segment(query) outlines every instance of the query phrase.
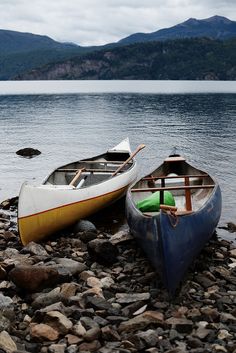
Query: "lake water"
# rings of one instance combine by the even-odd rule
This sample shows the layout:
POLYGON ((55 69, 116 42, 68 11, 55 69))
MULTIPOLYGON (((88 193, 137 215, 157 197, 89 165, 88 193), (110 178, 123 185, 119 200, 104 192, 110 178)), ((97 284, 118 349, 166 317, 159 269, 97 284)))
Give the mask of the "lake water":
POLYGON ((218 179, 223 193, 223 210, 221 223, 232 221, 236 224, 236 82, 146 81, 44 81, 40 82, 0 82, 0 200, 18 195, 21 184, 26 180, 40 181, 53 169, 70 161, 88 157, 103 152, 128 135, 133 149, 140 143, 145 143, 147 147, 137 156, 140 166, 140 174, 146 174, 160 164, 175 146, 193 165, 207 171, 218 179), (39 149, 43 154, 33 159, 26 159, 16 156, 17 149, 31 147, 39 149))

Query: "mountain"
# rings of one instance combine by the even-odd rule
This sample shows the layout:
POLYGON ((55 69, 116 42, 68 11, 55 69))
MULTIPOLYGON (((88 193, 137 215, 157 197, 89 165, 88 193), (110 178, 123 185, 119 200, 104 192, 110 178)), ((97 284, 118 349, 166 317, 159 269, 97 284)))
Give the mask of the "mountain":
POLYGON ((171 39, 195 38, 198 37, 207 37, 213 39, 218 39, 223 40, 231 38, 236 37, 236 21, 232 21, 224 17, 218 16, 214 16, 209 18, 201 20, 191 18, 186 21, 175 26, 169 28, 163 29, 150 33, 136 33, 129 36, 125 38, 120 40, 119 43, 124 45, 141 42, 154 41, 161 41, 171 39))
POLYGON ((62 60, 66 60, 72 57, 93 51, 111 47, 116 44, 111 44, 100 46, 83 47, 72 43, 60 43, 47 36, 37 35, 36 34, 19 32, 0 29, 0 80, 8 80, 31 70, 35 68, 40 67, 53 62, 55 63, 62 60))
POLYGON ((140 80, 144 79, 153 80, 236 80, 236 38, 225 41, 214 40, 206 38, 195 38, 191 39, 184 39, 154 42, 138 43, 106 50, 99 51, 75 57, 59 63, 52 63, 23 75, 18 76, 17 79, 30 80, 60 80, 64 79, 71 80, 87 80, 91 79, 96 80, 112 80, 116 79, 123 80, 127 79, 132 80, 140 80))
POLYGON ((18 32, 14 31, 0 29, 0 55, 6 55, 14 53, 19 53, 39 50, 58 49, 69 49, 79 47, 74 44, 68 43, 61 43, 54 40, 47 36, 38 35, 29 33, 18 32))
POLYGON ((25 33, 1 29, 0 32, 0 80, 6 80, 23 73, 52 62, 56 62, 67 59, 73 56, 82 54, 94 50, 89 47, 88 48, 79 46, 72 43, 61 43, 54 40, 47 36, 38 35, 29 33, 25 33))
MULTIPOLYGON (((176 41, 186 38, 206 38, 224 40, 236 37, 236 22, 220 16, 215 16, 204 20, 190 19, 173 27, 147 34, 141 33, 134 34, 117 42, 99 46, 84 47, 70 43, 61 43, 54 40, 47 36, 45 36, 6 30, 0 30, 0 80, 7 80, 17 78, 26 78, 32 76, 32 71, 34 71, 36 76, 40 78, 40 72, 45 75, 50 79, 58 78, 58 71, 52 73, 49 68, 62 66, 68 68, 67 73, 63 68, 60 74, 62 78, 68 78, 72 79, 76 77, 86 78, 95 77, 99 79, 103 77, 124 77, 124 80, 130 74, 119 71, 121 66, 126 67, 126 63, 121 64, 120 59, 128 62, 129 66, 133 62, 135 66, 134 69, 130 66, 131 72, 135 72, 129 76, 140 78, 153 77, 149 72, 142 75, 145 58, 140 55, 138 51, 146 50, 148 56, 155 46, 159 49, 160 45, 158 42, 174 40, 176 41), (124 48, 128 45, 136 43, 143 44, 150 41, 156 44, 150 49, 140 46, 137 49, 137 59, 132 56, 136 49, 129 48, 120 51, 121 56, 117 56, 118 48, 124 48), (105 66, 108 65, 107 75, 103 70, 104 58, 101 59, 101 72, 97 72, 99 68, 99 58, 105 54, 105 66), (119 62, 120 68, 114 71, 115 62, 109 62, 110 52, 112 57, 115 56, 119 62), (87 63, 88 53, 93 53, 92 57, 95 68, 87 63), (81 62, 80 74, 78 74, 77 63, 81 62), (76 73, 71 72, 74 63, 76 63, 76 73), (125 52, 132 57, 125 57, 125 52), (45 74, 48 69, 52 74, 45 74), (140 67, 140 73, 138 73, 138 67, 140 67), (68 62, 73 64, 66 65, 68 62), (117 52, 114 51, 117 47, 117 52)), ((213 45, 220 50, 224 50, 224 44, 215 44, 213 45)), ((181 53, 176 53, 176 60, 179 60, 179 54, 185 63, 185 59, 181 53)), ((162 60, 166 60, 167 56, 162 56, 162 60)), ((179 44, 172 44, 176 49, 179 44)), ((234 54, 230 51, 230 55, 234 54)))

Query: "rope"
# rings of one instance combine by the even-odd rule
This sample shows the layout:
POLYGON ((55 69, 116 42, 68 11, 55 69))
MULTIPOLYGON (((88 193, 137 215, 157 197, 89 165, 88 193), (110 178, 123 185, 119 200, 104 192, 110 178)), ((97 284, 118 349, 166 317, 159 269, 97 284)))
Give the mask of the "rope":
POLYGON ((173 228, 176 228, 179 222, 179 218, 178 217, 175 213, 176 212, 169 210, 171 211, 167 211, 167 213, 170 223, 173 228))

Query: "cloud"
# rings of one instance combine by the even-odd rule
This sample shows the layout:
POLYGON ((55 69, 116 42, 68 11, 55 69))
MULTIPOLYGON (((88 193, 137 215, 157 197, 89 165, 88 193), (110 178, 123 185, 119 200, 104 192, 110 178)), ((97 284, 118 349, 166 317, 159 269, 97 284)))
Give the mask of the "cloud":
POLYGON ((145 0, 98 0, 0 0, 1 28, 47 35, 59 41, 68 41, 77 43, 81 45, 98 45, 116 41, 135 32, 151 32, 162 28, 169 27, 186 20, 190 17, 201 18, 206 18, 217 14, 228 17, 233 20, 236 18, 236 5, 235 0, 145 0))

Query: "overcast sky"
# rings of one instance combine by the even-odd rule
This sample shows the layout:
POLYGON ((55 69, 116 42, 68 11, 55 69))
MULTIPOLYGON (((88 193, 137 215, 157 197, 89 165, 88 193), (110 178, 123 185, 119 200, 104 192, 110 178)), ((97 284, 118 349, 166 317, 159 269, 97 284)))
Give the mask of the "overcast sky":
POLYGON ((152 32, 162 28, 170 27, 186 20, 191 17, 199 19, 207 18, 216 15, 224 16, 236 21, 236 0, 0 0, 0 11, 1 17, 0 24, 0 28, 38 34, 47 35, 58 41, 66 41, 73 42, 80 45, 99 45, 116 41, 129 35, 138 32, 152 32))

